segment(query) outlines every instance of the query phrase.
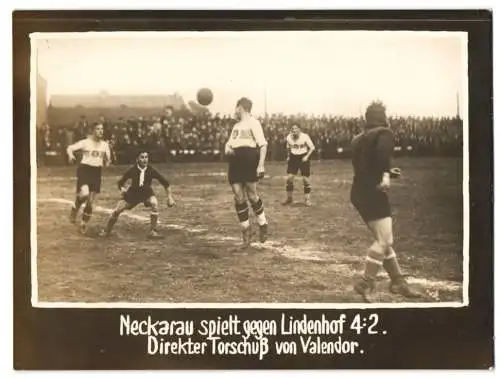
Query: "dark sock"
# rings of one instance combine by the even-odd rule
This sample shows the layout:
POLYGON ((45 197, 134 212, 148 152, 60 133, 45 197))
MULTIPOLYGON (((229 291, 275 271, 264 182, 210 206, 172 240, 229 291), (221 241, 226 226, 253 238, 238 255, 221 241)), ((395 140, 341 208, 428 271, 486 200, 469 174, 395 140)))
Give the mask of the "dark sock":
POLYGON ((119 215, 114 212, 113 212, 110 217, 107 223, 106 228, 106 233, 110 233, 113 227, 118 219, 119 215))
POLYGON ((246 201, 242 203, 239 203, 235 202, 235 208, 237 215, 239 221, 242 227, 245 228, 249 226, 249 211, 248 204, 246 201))
POLYGON ((389 250, 389 255, 385 257, 384 261, 383 262, 383 266, 386 271, 391 279, 391 280, 395 282, 400 281, 403 276, 398 261, 396 254, 392 246, 389 250))
POLYGON ((294 188, 294 184, 293 181, 287 181, 286 186, 287 199, 292 199, 293 195, 294 188))
POLYGON ((310 194, 312 189, 310 184, 304 184, 304 194, 310 194))
POLYGON ((158 212, 151 212, 150 214, 150 218, 151 230, 156 230, 157 225, 159 216, 158 212))
POLYGON ((93 209, 92 206, 87 203, 83 211, 82 220, 83 222, 88 223, 91 218, 93 209))
POLYGON ((252 208, 257 218, 258 222, 258 224, 262 226, 263 225, 267 224, 266 216, 265 215, 263 202, 261 198, 260 198, 255 202, 251 202, 252 208))
POLYGON ((376 278, 377 275, 383 264, 384 254, 382 250, 378 244, 375 244, 370 247, 366 259, 364 277, 367 281, 373 282, 376 278))

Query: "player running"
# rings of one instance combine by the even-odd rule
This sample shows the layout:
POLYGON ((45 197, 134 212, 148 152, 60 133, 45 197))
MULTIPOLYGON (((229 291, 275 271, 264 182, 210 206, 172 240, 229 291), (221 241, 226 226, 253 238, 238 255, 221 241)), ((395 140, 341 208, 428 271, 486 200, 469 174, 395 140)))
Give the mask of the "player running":
POLYGON ((264 176, 264 165, 267 152, 267 142, 264 135, 261 123, 251 115, 253 102, 249 99, 244 97, 237 101, 235 113, 239 120, 234 126, 225 147, 225 153, 228 157, 228 179, 234 195, 236 213, 242 229, 243 241, 243 249, 251 244, 251 231, 247 198, 257 218, 259 226, 259 240, 263 243, 267 240, 268 226, 263 203, 257 191, 257 181, 264 176))
POLYGON ((386 270, 390 278, 390 291, 408 297, 414 297, 419 296, 411 290, 402 274, 393 245, 392 214, 387 192, 390 187, 390 178, 399 176, 398 168, 391 170, 391 157, 393 149, 393 132, 387 127, 386 108, 381 102, 374 102, 367 108, 365 116, 366 122, 365 130, 353 139, 352 146, 354 176, 350 195, 352 203, 375 238, 375 241, 369 249, 366 259, 364 274, 361 280, 354 287, 355 291, 361 295, 365 301, 370 302, 369 295, 374 289, 376 275, 382 267, 386 270))
POLYGON ((143 203, 145 207, 150 208, 150 229, 148 237, 154 239, 163 238, 157 231, 157 226, 159 215, 158 201, 153 190, 152 185, 153 178, 157 180, 163 185, 167 195, 167 204, 169 208, 176 205, 171 192, 171 187, 167 179, 160 174, 154 167, 149 164, 149 156, 148 152, 142 151, 137 155, 136 164, 127 170, 118 182, 118 187, 122 194, 122 198, 117 204, 110 217, 104 230, 102 231, 101 236, 108 237, 120 215, 126 210, 132 209, 140 203, 143 203), (124 185, 131 179, 131 184, 128 188, 124 185))
POLYGON ((287 205, 293 203, 294 180, 296 174, 300 171, 302 178, 304 190, 305 206, 311 206, 310 195, 311 191, 310 176, 310 158, 315 149, 315 147, 310 137, 307 133, 302 132, 297 124, 295 124, 286 138, 287 154, 287 175, 286 186, 287 200, 282 204, 287 205))
POLYGON ((111 154, 109 146, 107 142, 103 140, 103 134, 104 132, 102 124, 95 124, 91 136, 67 147, 67 152, 70 163, 76 160, 74 153, 78 151, 82 152, 82 157, 77 169, 76 198, 70 214, 70 222, 75 223, 81 206, 86 203, 83 212, 80 227, 80 232, 85 233, 87 225, 92 215, 93 204, 97 196, 100 192, 102 177, 102 167, 108 165, 111 160, 111 154))

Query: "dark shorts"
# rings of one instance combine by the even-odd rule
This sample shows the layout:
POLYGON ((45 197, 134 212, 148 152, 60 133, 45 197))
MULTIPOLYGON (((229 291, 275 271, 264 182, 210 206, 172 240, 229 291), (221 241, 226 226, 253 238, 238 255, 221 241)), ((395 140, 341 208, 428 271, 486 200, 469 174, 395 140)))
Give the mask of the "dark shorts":
POLYGON ((100 193, 102 176, 102 167, 96 167, 83 164, 78 166, 76 176, 77 176, 76 191, 78 194, 83 185, 87 185, 90 192, 100 193))
POLYGON ((287 170, 287 174, 291 174, 296 175, 300 171, 301 175, 305 177, 309 177, 310 175, 310 162, 308 159, 306 162, 302 162, 302 158, 307 154, 296 155, 290 154, 290 157, 288 161, 287 170))
POLYGON ((372 186, 368 186, 352 185, 350 197, 352 203, 365 223, 389 217, 392 215, 389 200, 387 193, 383 192, 372 186))
POLYGON ((129 188, 123 195, 123 200, 127 202, 130 208, 134 207, 141 203, 145 206, 149 206, 148 201, 152 196, 155 196, 153 189, 150 187, 141 190, 129 188))
POLYGON ((228 180, 230 184, 241 183, 253 183, 258 181, 257 170, 259 159, 259 150, 255 148, 250 148, 242 147, 234 150, 234 155, 228 157, 229 164, 228 171, 228 180))

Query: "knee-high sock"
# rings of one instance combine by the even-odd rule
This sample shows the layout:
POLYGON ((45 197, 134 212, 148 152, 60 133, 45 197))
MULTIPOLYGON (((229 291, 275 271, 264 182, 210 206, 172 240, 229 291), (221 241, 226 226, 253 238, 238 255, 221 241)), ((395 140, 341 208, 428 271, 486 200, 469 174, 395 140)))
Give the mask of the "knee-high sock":
POLYGON ((243 229, 248 228, 250 224, 249 221, 249 211, 248 204, 246 201, 242 203, 235 202, 235 208, 238 219, 243 229))
POLYGON ((287 180, 286 185, 286 189, 287 197, 288 199, 292 199, 293 195, 294 188, 294 184, 293 180, 287 180))
POLYGON ((251 202, 252 208, 257 218, 258 222, 258 224, 262 226, 263 225, 267 224, 267 220, 265 215, 263 202, 261 198, 258 198, 258 200, 254 202, 251 202))
POLYGON ((400 279, 402 275, 401 269, 398 262, 397 256, 393 248, 389 246, 388 251, 388 253, 385 258, 383 262, 383 266, 384 268, 387 272, 392 281, 400 279))
POLYGON ((91 204, 88 201, 86 205, 84 208, 82 217, 82 221, 86 223, 88 223, 91 218, 93 209, 91 204))
POLYGON ((310 183, 304 183, 304 195, 305 199, 309 199, 312 190, 311 185, 310 183))
POLYGON ((151 230, 155 230, 157 226, 159 216, 159 212, 157 211, 151 211, 150 216, 150 226, 151 230))

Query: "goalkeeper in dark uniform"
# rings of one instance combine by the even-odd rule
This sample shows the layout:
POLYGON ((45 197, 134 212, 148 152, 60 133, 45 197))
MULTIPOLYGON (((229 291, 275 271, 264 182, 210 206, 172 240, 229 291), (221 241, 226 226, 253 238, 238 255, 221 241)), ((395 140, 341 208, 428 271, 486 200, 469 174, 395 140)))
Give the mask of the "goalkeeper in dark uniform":
POLYGON ((136 165, 129 168, 120 179, 117 184, 122 198, 118 203, 109 218, 105 229, 101 232, 101 236, 108 237, 120 215, 126 210, 131 210, 142 202, 150 211, 150 227, 149 238, 158 239, 163 237, 157 231, 157 226, 159 214, 159 207, 157 198, 153 190, 152 185, 153 178, 157 180, 163 185, 167 195, 167 204, 169 208, 176 205, 171 192, 171 186, 167 179, 160 174, 154 167, 149 164, 149 153, 145 151, 139 151, 136 161, 136 165), (126 182, 130 180, 132 185, 125 187, 126 182))
POLYGON ((370 302, 369 295, 373 290, 376 276, 382 267, 386 270, 391 280, 389 288, 391 292, 400 294, 406 297, 414 297, 419 296, 411 290, 402 274, 393 245, 392 215, 388 195, 391 178, 398 177, 400 173, 399 169, 391 169, 391 159, 393 148, 393 133, 388 127, 385 106, 379 102, 374 102, 368 106, 365 115, 366 124, 364 131, 355 137, 352 143, 352 161, 354 172, 353 182, 350 195, 352 203, 373 235, 375 241, 369 249, 366 259, 365 270, 362 278, 354 287, 355 291, 361 295, 365 301, 370 302))

